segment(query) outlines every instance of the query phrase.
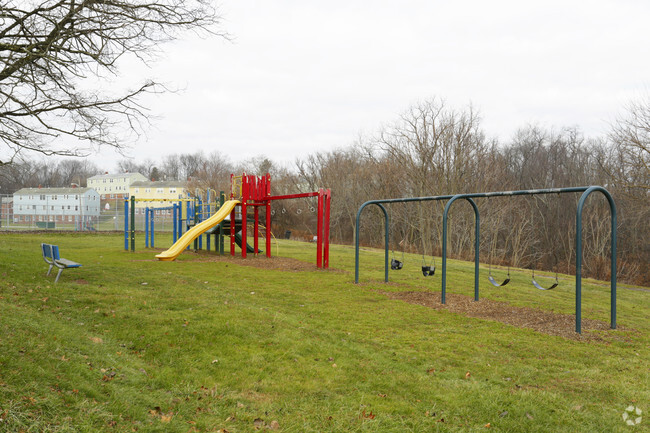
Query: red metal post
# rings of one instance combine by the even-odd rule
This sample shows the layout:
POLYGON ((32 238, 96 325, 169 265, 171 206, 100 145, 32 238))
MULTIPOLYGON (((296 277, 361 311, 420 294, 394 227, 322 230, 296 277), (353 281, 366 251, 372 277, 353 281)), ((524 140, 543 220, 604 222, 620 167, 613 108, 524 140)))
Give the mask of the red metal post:
POLYGON ((324 240, 323 264, 323 268, 328 269, 329 267, 329 257, 330 217, 331 194, 331 190, 327 189, 325 194, 325 198, 324 225, 324 232, 323 236, 324 240))
POLYGON ((257 256, 259 250, 258 246, 259 228, 259 207, 255 205, 254 210, 254 255, 257 256))
POLYGON ((266 220, 266 255, 269 259, 271 256, 271 206, 270 201, 267 201, 265 206, 266 212, 266 216, 265 214, 266 220))
POLYGON ((318 193, 318 206, 317 229, 317 268, 322 268, 323 238, 323 189, 320 189, 318 193))

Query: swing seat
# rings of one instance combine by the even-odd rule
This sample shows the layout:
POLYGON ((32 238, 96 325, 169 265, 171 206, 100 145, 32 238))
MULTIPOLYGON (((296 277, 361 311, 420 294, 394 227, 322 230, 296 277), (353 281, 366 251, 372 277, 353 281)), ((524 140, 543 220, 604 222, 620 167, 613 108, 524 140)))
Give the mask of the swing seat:
POLYGON ((546 288, 542 287, 533 277, 532 282, 533 284, 537 289, 542 290, 551 290, 555 288, 559 285, 558 281, 554 282, 550 287, 546 288))
POLYGON ((401 270, 403 266, 403 264, 401 261, 394 259, 392 259, 391 262, 391 269, 394 270, 401 270))
POLYGON ((422 270, 423 276, 433 276, 435 273, 435 267, 427 266, 422 266, 422 270))
POLYGON ((501 283, 499 284, 491 275, 487 278, 490 282, 492 284, 496 287, 501 287, 506 285, 510 282, 510 278, 509 277, 507 278, 501 283))

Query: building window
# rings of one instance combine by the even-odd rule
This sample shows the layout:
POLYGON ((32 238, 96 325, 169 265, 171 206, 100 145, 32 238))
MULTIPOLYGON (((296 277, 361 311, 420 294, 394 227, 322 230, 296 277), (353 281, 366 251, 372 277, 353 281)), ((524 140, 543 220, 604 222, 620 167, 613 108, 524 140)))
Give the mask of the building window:
POLYGON ((157 193, 160 194, 164 193, 164 189, 162 188, 157 188, 157 193))
POLYGON ((68 216, 68 221, 71 222, 72 220, 72 216, 70 216, 72 215, 68 216))
POLYGON ((41 194, 40 196, 40 200, 46 200, 46 198, 45 194, 41 194))
POLYGON ((54 206, 51 206, 51 210, 54 211, 54 206))
POLYGON ((75 205, 75 211, 78 211, 78 207, 79 206, 75 205))
POLYGON ((56 195, 52 195, 52 200, 57 200, 57 195, 55 194, 56 195))
POLYGON ((42 208, 42 210, 47 210, 47 206, 45 205, 43 205, 42 208))
POLYGON ((174 194, 176 193, 176 188, 174 187, 170 187, 169 189, 169 193, 174 194))
POLYGON ((69 211, 71 207, 70 206, 69 204, 67 207, 67 208, 69 211))
POLYGON ((150 193, 151 192, 151 188, 145 188, 145 193, 150 193))
POLYGON ((139 193, 139 188, 134 188, 134 193, 139 193))

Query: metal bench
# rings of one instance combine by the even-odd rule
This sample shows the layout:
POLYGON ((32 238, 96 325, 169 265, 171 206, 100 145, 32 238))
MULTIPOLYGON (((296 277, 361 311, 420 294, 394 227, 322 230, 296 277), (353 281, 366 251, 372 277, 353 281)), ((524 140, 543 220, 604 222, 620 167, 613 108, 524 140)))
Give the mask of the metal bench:
POLYGON ((59 252, 59 247, 56 245, 41 243, 42 254, 44 260, 49 266, 47 274, 49 276, 53 267, 58 267, 58 272, 55 280, 55 284, 57 282, 63 270, 69 268, 77 268, 83 266, 79 263, 77 263, 67 259, 60 257, 59 252))

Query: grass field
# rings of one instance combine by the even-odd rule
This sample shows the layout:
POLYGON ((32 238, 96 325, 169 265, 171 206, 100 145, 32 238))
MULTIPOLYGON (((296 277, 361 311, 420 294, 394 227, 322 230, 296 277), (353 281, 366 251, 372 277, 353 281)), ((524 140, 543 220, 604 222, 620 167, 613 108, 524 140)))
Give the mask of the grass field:
MULTIPOLYGON (((439 291, 440 277, 421 277, 420 258, 407 256, 404 270, 391 274, 391 284, 382 284, 382 251, 363 250, 361 284, 354 285, 354 249, 332 245, 330 272, 297 266, 295 270, 272 269, 275 262, 264 258, 216 260, 211 253, 186 253, 174 262, 158 262, 153 257, 158 250, 145 250, 140 234, 136 253, 123 251, 123 237, 114 234, 36 233, 29 234, 1 233, 0 248, 0 432, 242 432, 265 431, 302 432, 618 432, 650 431, 650 292, 619 285, 617 330, 585 331, 585 338, 567 338, 391 299, 382 292, 439 291), (63 257, 83 263, 83 268, 64 271, 57 285, 40 256, 39 242, 58 243, 63 257), (621 415, 629 405, 644 411, 639 425, 627 426, 621 415)), ((574 279, 563 275, 559 289, 545 293, 532 288, 528 271, 514 271, 510 285, 496 290, 482 274, 481 297, 520 307, 574 315, 574 279)), ((583 281, 583 318, 609 322, 609 288, 607 282, 583 281)), ((449 264, 448 293, 473 295, 473 264, 451 260, 449 264)), ((273 246, 273 254, 310 263, 315 262, 315 245, 281 240, 273 246)), ((159 247, 171 243, 162 235, 155 238, 159 247)))

